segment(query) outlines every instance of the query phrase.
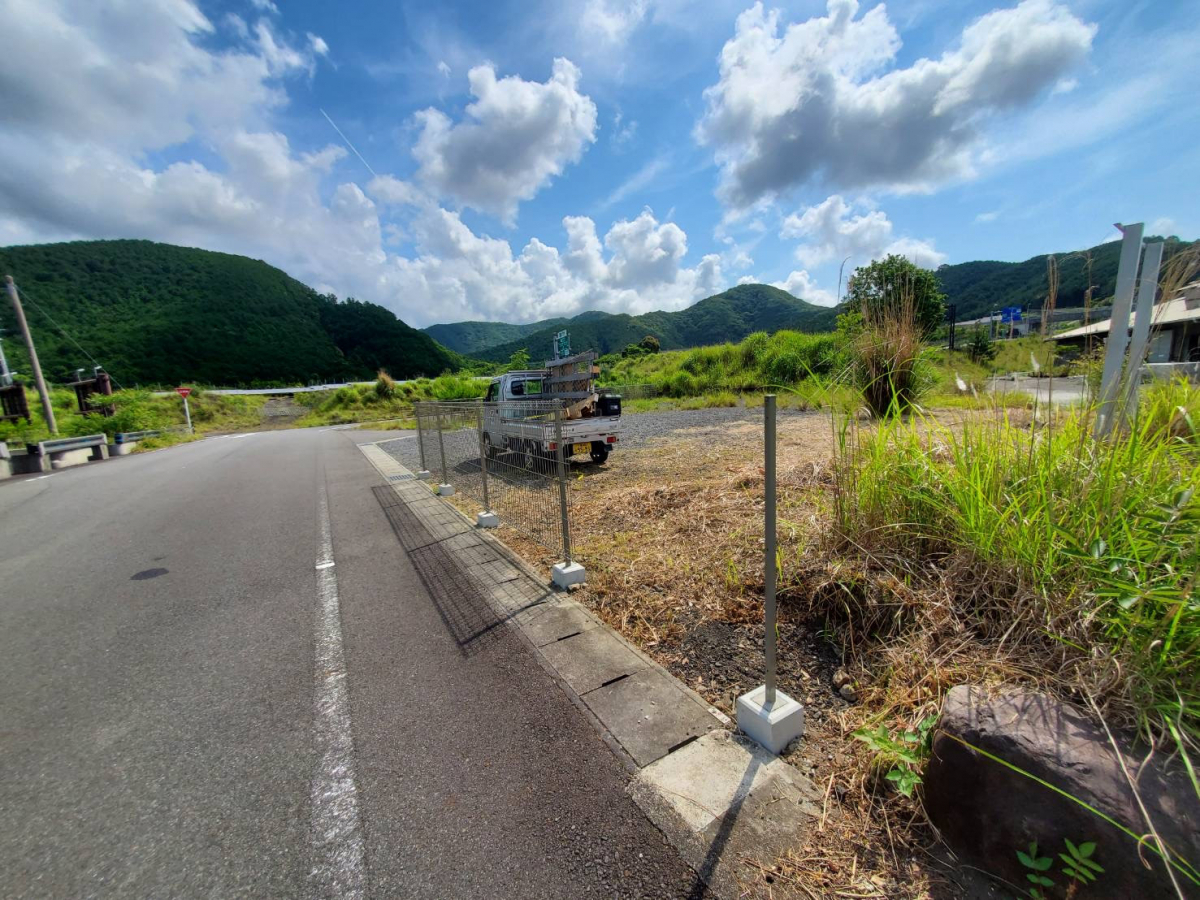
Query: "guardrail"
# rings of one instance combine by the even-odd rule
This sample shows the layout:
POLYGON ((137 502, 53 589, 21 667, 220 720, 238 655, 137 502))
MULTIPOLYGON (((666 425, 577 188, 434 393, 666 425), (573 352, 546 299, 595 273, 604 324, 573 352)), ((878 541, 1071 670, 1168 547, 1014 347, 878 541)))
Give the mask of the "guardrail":
POLYGON ((107 436, 102 433, 93 435, 53 439, 37 443, 38 453, 43 455, 92 447, 107 446, 107 436))
POLYGON ((92 449, 91 460, 102 460, 108 458, 108 442, 106 434, 101 434, 55 439, 38 442, 33 454, 39 457, 40 462, 39 467, 42 472, 46 472, 53 467, 53 463, 62 461, 52 458, 71 452, 92 449))

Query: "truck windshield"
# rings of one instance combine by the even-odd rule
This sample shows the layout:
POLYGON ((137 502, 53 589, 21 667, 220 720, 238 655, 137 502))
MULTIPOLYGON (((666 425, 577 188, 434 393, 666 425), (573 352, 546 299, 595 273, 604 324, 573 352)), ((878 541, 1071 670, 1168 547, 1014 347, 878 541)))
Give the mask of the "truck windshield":
POLYGON ((533 395, 537 395, 542 393, 542 379, 529 379, 524 382, 525 388, 524 392, 526 396, 533 395))

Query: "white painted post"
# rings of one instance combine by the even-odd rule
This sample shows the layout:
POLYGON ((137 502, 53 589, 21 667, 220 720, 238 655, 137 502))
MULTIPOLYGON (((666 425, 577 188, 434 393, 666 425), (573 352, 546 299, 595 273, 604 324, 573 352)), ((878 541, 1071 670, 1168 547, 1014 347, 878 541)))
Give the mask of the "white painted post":
POLYGON ((1129 319, 1137 276, 1144 226, 1142 222, 1127 226, 1118 226, 1124 235, 1120 257, 1101 382, 1094 433, 1095 437, 1102 437, 1110 433, 1120 376, 1128 343, 1129 319))
POLYGON ((187 396, 182 396, 186 424, 189 434, 195 434, 190 415, 190 410, 187 396))
POLYGON ((1141 369, 1146 353, 1150 329, 1152 324, 1159 276, 1164 246, 1162 241, 1146 245, 1138 292, 1133 331, 1130 346, 1126 385, 1122 394, 1122 403, 1119 413, 1125 419, 1136 413, 1141 369))

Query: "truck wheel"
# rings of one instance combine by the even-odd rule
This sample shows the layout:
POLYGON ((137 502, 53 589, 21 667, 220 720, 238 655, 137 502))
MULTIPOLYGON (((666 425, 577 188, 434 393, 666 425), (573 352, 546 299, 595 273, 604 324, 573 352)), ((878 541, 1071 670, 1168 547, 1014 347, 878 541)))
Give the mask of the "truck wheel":
POLYGON ((496 459, 497 452, 492 442, 489 434, 485 432, 483 436, 483 442, 485 454, 487 459, 492 460, 496 459))
POLYGON ((598 448, 594 444, 589 456, 594 464, 603 464, 607 459, 609 455, 609 450, 601 444, 598 448))

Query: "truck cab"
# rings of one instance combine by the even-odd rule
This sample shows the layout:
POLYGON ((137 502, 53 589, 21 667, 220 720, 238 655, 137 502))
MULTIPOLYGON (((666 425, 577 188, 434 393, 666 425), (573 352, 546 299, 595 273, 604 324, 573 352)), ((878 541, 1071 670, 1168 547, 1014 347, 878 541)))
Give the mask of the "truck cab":
POLYGON ((524 370, 509 372, 493 379, 489 386, 484 402, 548 399, 543 393, 545 385, 546 370, 524 370))

